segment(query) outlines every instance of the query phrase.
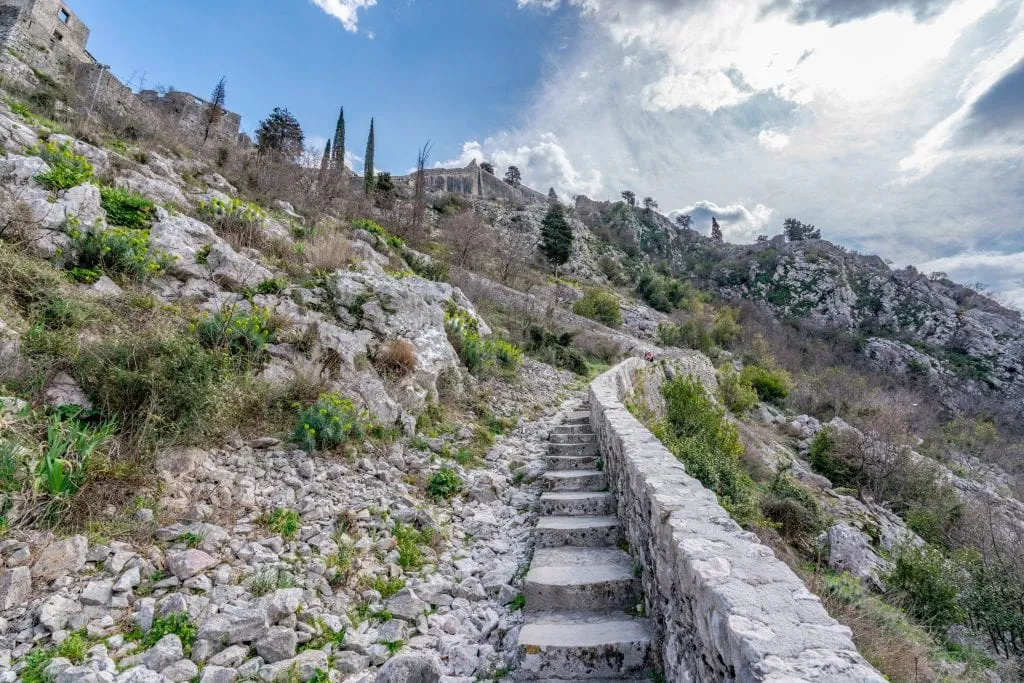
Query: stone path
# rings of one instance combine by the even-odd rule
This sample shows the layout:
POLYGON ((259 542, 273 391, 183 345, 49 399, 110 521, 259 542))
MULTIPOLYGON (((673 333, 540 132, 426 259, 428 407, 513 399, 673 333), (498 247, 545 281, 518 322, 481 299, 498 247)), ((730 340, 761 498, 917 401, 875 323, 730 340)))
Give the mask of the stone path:
POLYGON ((589 412, 576 412, 551 433, 547 460, 548 470, 543 478, 546 491, 540 498, 541 514, 535 532, 535 553, 525 582, 526 618, 518 640, 521 662, 518 676, 524 680, 648 680, 653 667, 652 634, 649 620, 629 615, 639 601, 639 585, 630 556, 618 547, 622 537, 613 496, 608 490, 608 478, 603 468, 596 438, 589 425, 589 412))

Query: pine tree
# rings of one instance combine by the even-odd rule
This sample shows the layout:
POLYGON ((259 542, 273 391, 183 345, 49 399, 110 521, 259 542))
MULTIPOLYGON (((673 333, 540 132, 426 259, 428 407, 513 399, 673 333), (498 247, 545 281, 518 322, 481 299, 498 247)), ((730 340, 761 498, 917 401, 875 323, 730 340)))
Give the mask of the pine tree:
POLYGON ((723 234, 721 229, 715 217, 712 217, 712 221, 711 234, 712 239, 719 242, 723 242, 723 234))
POLYGON ((548 196, 550 200, 558 201, 558 196, 554 188, 552 186, 549 190, 548 196))
POLYGON ((256 131, 257 145, 258 150, 261 155, 279 155, 285 158, 294 160, 303 151, 304 135, 297 119, 287 109, 275 108, 267 118, 261 121, 256 131))
POLYGON ((371 124, 367 144, 364 165, 364 177, 366 194, 370 196, 373 192, 375 181, 374 152, 375 140, 374 119, 371 117, 371 124))
POLYGON ((519 186, 522 181, 521 173, 517 166, 513 165, 508 167, 504 179, 506 183, 514 187, 519 186))
POLYGON ((340 170, 344 169, 345 155, 345 131, 344 110, 342 106, 339 113, 333 144, 333 164, 334 168, 340 170))
POLYGON ((632 207, 636 205, 636 194, 632 191, 626 190, 621 193, 622 198, 628 205, 632 207))
POLYGON ((573 237, 572 230, 566 217, 564 205, 557 201, 551 201, 548 212, 542 223, 540 250, 548 261, 557 268, 567 262, 571 256, 573 237))

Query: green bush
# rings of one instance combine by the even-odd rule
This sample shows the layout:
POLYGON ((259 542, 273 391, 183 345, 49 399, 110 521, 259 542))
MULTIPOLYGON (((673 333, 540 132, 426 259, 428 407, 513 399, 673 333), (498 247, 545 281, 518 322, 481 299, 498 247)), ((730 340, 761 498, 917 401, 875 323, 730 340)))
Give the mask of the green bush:
POLYGON ((792 543, 805 543, 812 539, 826 527, 827 519, 813 494, 785 471, 780 469, 760 500, 761 511, 778 529, 783 538, 792 543))
POLYGON ((937 633, 944 633, 948 627, 958 622, 961 616, 958 602, 962 580, 962 573, 955 563, 949 560, 940 549, 933 546, 918 547, 908 544, 897 548, 894 553, 892 570, 886 578, 887 585, 899 593, 908 612, 937 633))
POLYGON ((648 269, 641 273, 637 280, 636 292, 650 306, 660 311, 668 313, 678 309, 692 310, 700 300, 700 296, 688 282, 684 283, 678 280, 658 274, 652 270, 648 269))
POLYGON ((421 568, 424 563, 423 547, 431 541, 434 533, 430 530, 419 530, 410 525, 396 523, 393 533, 399 554, 398 565, 407 571, 413 571, 421 568))
POLYGON ((817 433, 811 443, 809 451, 809 461, 813 470, 828 479, 834 487, 856 487, 858 482, 856 472, 838 455, 839 435, 834 428, 825 427, 817 433))
POLYGON ((425 279, 440 282, 446 281, 449 274, 449 264, 440 259, 432 258, 421 256, 410 250, 406 249, 402 255, 410 269, 417 275, 425 279))
POLYGON ((268 215, 266 211, 256 204, 235 198, 227 202, 215 197, 207 201, 201 202, 198 207, 198 214, 205 220, 220 234, 239 246, 258 248, 266 243, 266 234, 262 226, 268 215))
POLYGON ((170 266, 173 261, 169 255, 150 246, 148 230, 114 227, 104 230, 81 231, 75 228, 70 234, 76 269, 99 270, 114 276, 120 275, 135 281, 142 281, 158 274, 170 266))
POLYGON ((445 468, 433 474, 429 479, 426 488, 427 494, 435 498, 447 500, 452 498, 461 493, 464 488, 464 484, 458 473, 450 469, 445 468))
POLYGON ((162 334, 158 332, 147 332, 139 335, 105 340, 87 347, 78 360, 78 378, 101 414, 117 423, 121 431, 144 437, 150 446, 156 441, 177 440, 192 444, 205 432, 215 404, 216 393, 223 374, 222 363, 216 354, 202 347, 195 339, 180 333, 162 334))
POLYGON ((558 333, 542 326, 531 326, 527 333, 526 349, 529 354, 542 362, 552 366, 568 370, 580 376, 586 376, 589 372, 589 366, 585 354, 573 345, 574 333, 558 333))
POLYGON ((723 412, 714 405, 699 381, 686 377, 678 377, 663 383, 661 393, 666 403, 666 420, 652 426, 653 431, 684 464, 688 473, 717 494, 720 502, 742 524, 756 523, 760 518, 757 502, 757 489, 753 481, 741 468, 739 458, 745 450, 735 426, 727 421, 723 412))
POLYGON ((100 186, 101 204, 107 215, 107 222, 111 225, 134 229, 149 229, 155 216, 155 204, 141 195, 126 189, 110 186, 100 186))
POLYGON ((622 323, 622 316, 618 299, 613 293, 595 289, 591 289, 579 300, 573 305, 573 313, 592 319, 612 328, 618 328, 622 323))
POLYGON ((514 376, 522 366, 522 351, 514 345, 499 339, 485 339, 480 336, 478 321, 458 306, 450 305, 446 311, 446 321, 445 325, 448 338, 466 368, 474 375, 493 375, 514 376))
POLYGON ((724 348, 729 348, 739 340, 742 334, 742 328, 738 322, 736 309, 729 307, 724 307, 717 314, 711 330, 711 335, 715 343, 724 348))
POLYGON ((659 344, 663 346, 673 346, 698 350, 706 354, 712 354, 714 350, 714 342, 712 333, 704 320, 696 317, 686 321, 681 325, 670 323, 660 323, 657 330, 657 339, 659 344))
POLYGON ((788 397, 792 388, 792 381, 788 373, 783 370, 768 369, 759 365, 747 365, 742 369, 741 376, 742 381, 752 386, 762 400, 778 404, 788 397))
POLYGON ((41 146, 39 145, 27 150, 28 154, 41 157, 52 169, 35 177, 36 181, 46 188, 55 192, 69 189, 89 181, 93 175, 93 167, 84 156, 74 154, 70 143, 59 144, 54 142, 48 142, 41 146))
POLYGON ((308 452, 330 449, 346 443, 362 440, 373 427, 368 412, 358 409, 352 400, 331 393, 320 395, 315 404, 300 412, 293 434, 293 440, 308 452))
POLYGON ((722 402, 735 414, 740 415, 759 405, 759 396, 752 386, 742 380, 739 373, 730 365, 724 365, 719 372, 719 386, 722 402))
POLYGON ((404 250, 405 246, 405 241, 394 235, 374 221, 367 219, 357 219, 352 222, 352 229, 356 230, 361 229, 366 231, 380 238, 389 246, 395 249, 404 250))
POLYGON ((135 629, 126 636, 128 640, 136 642, 136 652, 142 652, 151 648, 165 636, 173 634, 178 636, 182 644, 185 657, 190 657, 192 648, 197 634, 197 629, 186 612, 176 612, 163 617, 155 617, 149 631, 143 632, 139 629, 135 629))
POLYGON ((266 345, 275 342, 276 332, 268 312, 258 306, 247 312, 229 304, 214 314, 207 314, 194 323, 194 328, 201 343, 207 348, 223 350, 241 361, 244 366, 256 365, 262 360, 266 345))

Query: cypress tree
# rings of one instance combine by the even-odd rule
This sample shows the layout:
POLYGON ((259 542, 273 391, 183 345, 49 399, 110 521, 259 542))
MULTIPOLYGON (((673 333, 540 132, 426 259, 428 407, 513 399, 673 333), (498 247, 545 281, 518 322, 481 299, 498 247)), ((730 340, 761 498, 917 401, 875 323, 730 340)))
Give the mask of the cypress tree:
POLYGON ((542 223, 540 250, 548 261, 557 268, 568 261, 572 252, 573 233, 565 214, 564 206, 559 201, 551 201, 549 210, 542 223))
POLYGON ((712 239, 719 242, 723 242, 723 233, 715 217, 712 217, 712 222, 711 235, 712 239))
POLYGON ((365 190, 367 195, 372 194, 375 182, 374 153, 375 140, 374 123, 374 119, 371 117, 371 124, 367 144, 364 165, 365 190))
POLYGON ((321 167, 320 170, 321 176, 325 175, 329 170, 331 166, 331 159, 332 145, 331 140, 327 140, 321 163, 321 167))
POLYGON ((345 153, 345 131, 344 110, 341 106, 337 122, 333 145, 333 151, 334 167, 337 169, 344 169, 345 153))

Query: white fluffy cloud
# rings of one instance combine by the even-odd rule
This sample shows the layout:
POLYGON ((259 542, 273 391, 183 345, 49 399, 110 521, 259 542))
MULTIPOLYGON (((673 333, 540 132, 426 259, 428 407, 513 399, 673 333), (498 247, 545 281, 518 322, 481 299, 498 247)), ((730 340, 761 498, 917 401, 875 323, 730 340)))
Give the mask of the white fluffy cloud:
POLYGON ((779 233, 783 217, 792 216, 820 227, 827 239, 904 264, 922 264, 958 250, 966 254, 995 249, 1008 255, 1024 251, 1024 198, 1018 174, 1024 155, 1024 63, 1016 55, 1024 35, 1024 3, 1020 0, 751 0, 686 2, 671 0, 518 0, 519 6, 542 12, 566 5, 582 15, 580 34, 552 55, 554 66, 508 139, 526 142, 554 132, 573 166, 599 171, 607 199, 628 188, 668 206, 698 208, 702 201, 724 211, 734 206, 753 207, 733 226, 719 218, 728 239, 750 239, 758 232, 779 233))
POLYGON ((778 151, 783 149, 790 144, 790 137, 783 133, 777 131, 766 129, 762 129, 758 135, 758 141, 761 147, 768 150, 778 151))
POLYGON ((477 141, 469 141, 464 144, 460 154, 449 160, 435 163, 439 167, 464 167, 475 159, 478 163, 485 160, 495 164, 499 176, 508 166, 515 165, 521 170, 524 184, 544 192, 553 187, 562 197, 569 198, 579 194, 596 196, 604 191, 601 172, 596 169, 581 170, 575 167, 565 149, 554 133, 541 133, 536 140, 513 143, 510 135, 506 134, 496 138, 490 138, 481 143, 477 141))
POLYGON ((720 223, 726 242, 753 242, 758 234, 762 233, 774 214, 773 209, 759 203, 749 210, 741 203, 719 206, 713 202, 704 200, 687 207, 673 211, 668 214, 672 220, 683 214, 690 215, 692 220, 691 228, 706 234, 710 234, 712 216, 720 223))
POLYGON ((378 0, 312 0, 312 2, 328 14, 340 21, 347 31, 354 32, 358 31, 358 12, 376 5, 378 0))

